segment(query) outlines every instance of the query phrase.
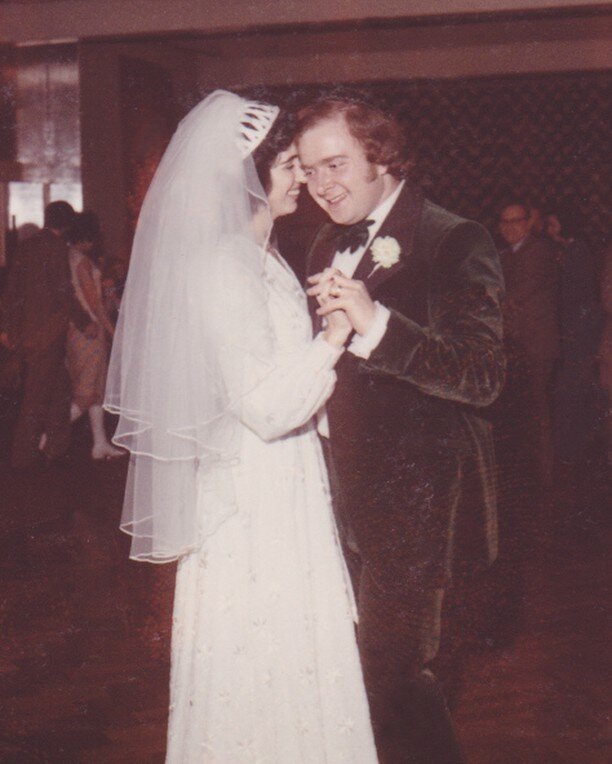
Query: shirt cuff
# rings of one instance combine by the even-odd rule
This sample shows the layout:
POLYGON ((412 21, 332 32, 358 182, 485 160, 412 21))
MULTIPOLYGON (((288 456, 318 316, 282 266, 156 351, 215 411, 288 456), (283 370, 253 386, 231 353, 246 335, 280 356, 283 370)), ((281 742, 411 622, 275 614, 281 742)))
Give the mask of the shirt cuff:
POLYGON ((331 371, 344 351, 344 347, 338 348, 328 343, 322 331, 313 340, 315 363, 316 369, 331 371))
POLYGON ((348 351, 354 355, 363 359, 368 359, 371 354, 381 341, 386 331, 390 315, 390 310, 377 301, 375 304, 375 316, 371 328, 363 335, 355 334, 351 342, 348 347, 348 351))

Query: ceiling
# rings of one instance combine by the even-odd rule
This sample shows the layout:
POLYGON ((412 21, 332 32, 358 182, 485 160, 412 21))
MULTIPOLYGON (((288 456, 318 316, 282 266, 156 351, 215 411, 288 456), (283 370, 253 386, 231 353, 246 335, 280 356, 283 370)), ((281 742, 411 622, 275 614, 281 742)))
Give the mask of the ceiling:
POLYGON ((41 43, 65 40, 124 38, 131 36, 170 35, 202 35, 236 33, 261 29, 305 29, 310 25, 318 28, 334 26, 375 26, 381 24, 436 22, 444 19, 456 21, 465 18, 521 17, 578 13, 599 13, 611 8, 609 3, 585 0, 430 0, 345 0, 267 0, 6 0, 0 0, 0 42, 23 44, 41 43))

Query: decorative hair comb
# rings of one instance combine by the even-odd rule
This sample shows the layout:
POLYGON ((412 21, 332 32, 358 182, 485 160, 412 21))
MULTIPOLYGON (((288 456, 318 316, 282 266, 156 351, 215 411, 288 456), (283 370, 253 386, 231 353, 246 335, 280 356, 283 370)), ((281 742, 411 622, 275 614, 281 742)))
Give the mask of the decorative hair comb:
POLYGON ((278 106, 255 101, 250 101, 245 104, 239 127, 238 145, 242 158, 245 158, 253 153, 267 135, 279 112, 278 106))

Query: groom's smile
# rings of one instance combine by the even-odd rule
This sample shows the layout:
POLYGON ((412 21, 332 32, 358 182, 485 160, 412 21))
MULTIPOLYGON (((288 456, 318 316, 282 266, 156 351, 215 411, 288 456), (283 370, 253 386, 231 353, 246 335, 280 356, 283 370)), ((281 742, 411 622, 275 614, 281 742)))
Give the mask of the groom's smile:
POLYGON ((339 115, 319 122, 306 130, 296 141, 309 192, 313 198, 327 213, 333 221, 340 224, 349 225, 365 219, 391 192, 397 183, 387 173, 386 167, 369 162, 361 144, 351 133, 343 116, 339 115))

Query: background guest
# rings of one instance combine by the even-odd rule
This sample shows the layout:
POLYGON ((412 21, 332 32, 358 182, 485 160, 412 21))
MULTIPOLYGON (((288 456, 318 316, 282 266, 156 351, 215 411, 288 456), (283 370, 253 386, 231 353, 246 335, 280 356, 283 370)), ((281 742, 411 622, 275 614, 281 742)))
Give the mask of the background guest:
POLYGON ((73 286, 79 302, 98 330, 85 335, 73 322, 69 323, 67 341, 67 364, 72 384, 71 422, 76 421, 84 412, 88 412, 93 437, 92 458, 97 459, 120 457, 124 452, 112 446, 107 437, 102 406, 106 381, 108 354, 106 338, 113 335, 114 329, 105 311, 102 299, 101 274, 91 255, 100 236, 96 217, 90 213, 84 213, 77 217, 68 237, 70 242, 69 260, 73 286))
POLYGON ((18 244, 37 234, 40 230, 39 226, 32 222, 26 222, 19 226, 17 230, 17 238, 18 244))
POLYGON ((595 369, 596 356, 602 321, 595 264, 586 242, 580 237, 574 211, 568 208, 556 207, 546 215, 547 234, 556 246, 560 272, 558 300, 561 358, 555 377, 553 399, 554 455, 563 465, 584 465, 596 429, 599 397, 595 369))
POLYGON ((14 350, 21 362, 23 391, 13 435, 11 462, 13 467, 21 468, 34 465, 40 449, 50 460, 61 457, 68 449, 70 438, 70 384, 65 365, 65 341, 69 319, 88 336, 98 331, 88 315, 80 306, 72 288, 65 235, 73 223, 75 214, 72 206, 63 200, 49 203, 45 210, 44 228, 18 245, 3 297, 3 329, 7 346, 14 350))
POLYGON ((531 209, 525 200, 516 200, 503 207, 499 220, 499 230, 507 246, 500 253, 506 287, 506 299, 504 315, 504 327, 509 359, 509 378, 523 387, 525 406, 521 418, 524 423, 529 412, 533 414, 535 445, 537 456, 537 471, 540 484, 546 489, 552 484, 553 458, 551 427, 551 385, 554 367, 559 354, 559 338, 557 304, 558 268, 551 243, 545 238, 532 235, 531 209))
POLYGON ((127 275, 127 264, 125 260, 117 259, 112 259, 103 270, 102 279, 102 295, 104 307, 109 320, 114 324, 116 323, 119 309, 127 275))

